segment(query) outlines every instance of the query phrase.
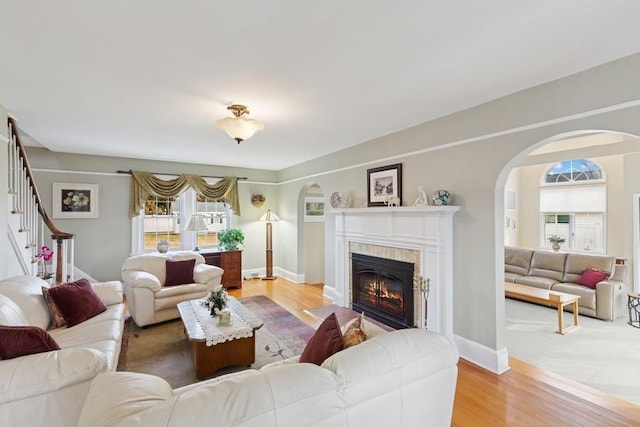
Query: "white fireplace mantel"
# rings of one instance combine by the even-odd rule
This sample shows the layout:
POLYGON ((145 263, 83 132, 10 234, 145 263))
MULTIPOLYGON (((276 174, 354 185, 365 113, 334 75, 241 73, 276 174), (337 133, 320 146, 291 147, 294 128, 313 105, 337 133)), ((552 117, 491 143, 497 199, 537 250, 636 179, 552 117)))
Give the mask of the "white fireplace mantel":
MULTIPOLYGON (((389 207, 342 209, 330 211, 335 217, 335 303, 345 307, 350 307, 351 301, 350 255, 352 244, 371 245, 389 248, 405 249, 419 253, 416 271, 425 278, 429 278, 431 285, 428 303, 427 328, 439 332, 453 338, 452 245, 453 216, 460 208, 456 206, 425 206, 423 207, 389 207)), ((416 291, 415 298, 415 322, 417 327, 424 327, 424 311, 422 295, 416 291)))

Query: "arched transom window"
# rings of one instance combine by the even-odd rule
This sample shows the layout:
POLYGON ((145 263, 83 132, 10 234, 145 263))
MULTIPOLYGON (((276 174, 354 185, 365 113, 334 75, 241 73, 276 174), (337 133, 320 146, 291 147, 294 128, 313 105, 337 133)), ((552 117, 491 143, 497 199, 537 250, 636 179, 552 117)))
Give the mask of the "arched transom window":
POLYGON ((546 174, 544 182, 547 183, 558 183, 573 182, 595 180, 601 180, 603 177, 600 167, 590 160, 584 159, 578 159, 574 160, 568 160, 555 164, 546 174))

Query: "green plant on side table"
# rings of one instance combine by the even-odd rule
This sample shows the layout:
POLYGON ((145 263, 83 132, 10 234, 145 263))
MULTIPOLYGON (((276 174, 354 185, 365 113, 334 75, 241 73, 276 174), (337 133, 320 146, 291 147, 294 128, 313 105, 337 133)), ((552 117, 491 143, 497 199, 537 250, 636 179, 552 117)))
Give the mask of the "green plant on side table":
POLYGON ((219 246, 221 250, 226 251, 231 251, 238 250, 244 241, 244 235, 242 230, 236 228, 232 228, 227 230, 219 232, 218 235, 219 246))
POLYGON ((553 235, 548 238, 548 240, 552 245, 552 249, 557 252, 560 248, 561 246, 566 240, 565 238, 557 235, 553 235))

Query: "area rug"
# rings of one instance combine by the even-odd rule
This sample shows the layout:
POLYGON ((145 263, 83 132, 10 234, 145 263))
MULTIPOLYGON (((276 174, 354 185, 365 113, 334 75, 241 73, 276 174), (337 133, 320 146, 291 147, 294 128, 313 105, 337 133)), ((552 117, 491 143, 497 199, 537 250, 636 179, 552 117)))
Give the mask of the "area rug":
MULTIPOLYGON (((127 319, 125 326, 121 352, 117 370, 146 373, 162 377, 174 388, 197 382, 181 319, 141 328, 131 320, 127 319)), ((279 305, 264 295, 240 298, 239 301, 265 324, 256 333, 256 362, 250 367, 255 370, 269 363, 295 356, 301 353, 306 343, 315 331, 279 305)), ((215 376, 246 369, 248 367, 232 367, 216 372, 215 376)))
MULTIPOLYGON (((557 334, 557 311, 551 308, 510 299, 506 299, 506 342, 509 355, 549 371, 629 401, 640 406, 640 365, 638 357, 640 353, 640 330, 627 324, 628 318, 619 318, 614 323, 581 315, 579 319, 580 328, 565 336, 557 334)), ((572 314, 567 312, 563 315, 565 324, 572 324, 572 314)))

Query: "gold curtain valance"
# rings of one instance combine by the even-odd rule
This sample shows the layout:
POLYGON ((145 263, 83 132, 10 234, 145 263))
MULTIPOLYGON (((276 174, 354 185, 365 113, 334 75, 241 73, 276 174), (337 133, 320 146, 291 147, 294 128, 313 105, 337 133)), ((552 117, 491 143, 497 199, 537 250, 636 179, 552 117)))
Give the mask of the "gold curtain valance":
POLYGON ((224 202, 230 204, 236 215, 240 215, 240 206, 237 185, 238 177, 226 177, 213 184, 208 184, 202 177, 197 175, 183 174, 174 179, 167 180, 158 178, 149 172, 132 171, 130 206, 130 210, 129 214, 132 218, 138 215, 143 208, 147 200, 150 195, 158 197, 177 197, 189 187, 193 188, 198 194, 218 202, 224 202))

